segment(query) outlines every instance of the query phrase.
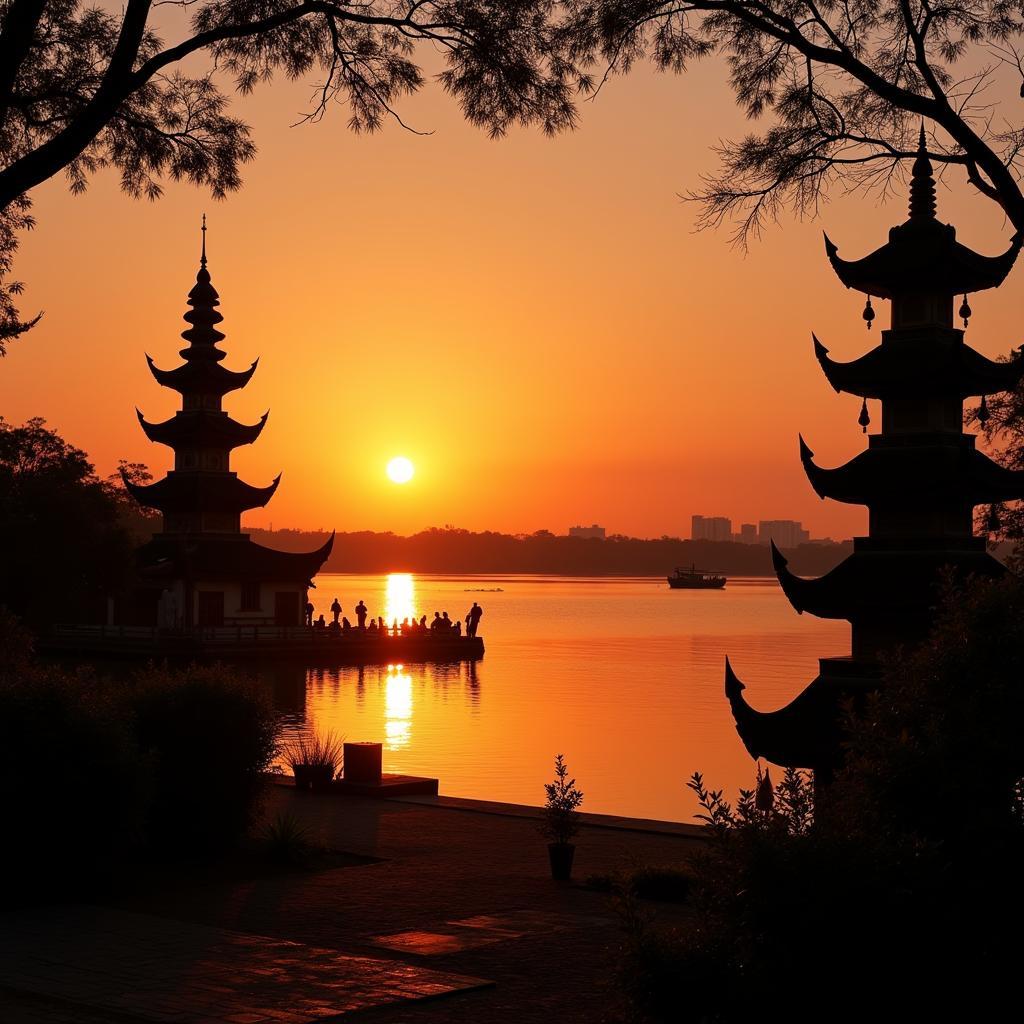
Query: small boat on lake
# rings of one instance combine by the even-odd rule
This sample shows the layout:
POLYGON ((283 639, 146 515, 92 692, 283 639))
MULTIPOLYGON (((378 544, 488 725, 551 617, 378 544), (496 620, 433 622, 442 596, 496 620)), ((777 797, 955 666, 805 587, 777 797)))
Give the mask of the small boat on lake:
POLYGON ((666 578, 671 589, 720 589, 724 587, 727 581, 727 577, 721 574, 696 570, 695 565, 689 568, 681 567, 676 568, 674 573, 666 578))

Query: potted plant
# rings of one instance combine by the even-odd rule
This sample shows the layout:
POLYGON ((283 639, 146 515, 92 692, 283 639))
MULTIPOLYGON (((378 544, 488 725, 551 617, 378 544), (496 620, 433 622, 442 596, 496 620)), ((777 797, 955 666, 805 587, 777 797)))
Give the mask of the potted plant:
POLYGON ((328 788, 339 773, 343 762, 343 741, 332 733, 322 736, 315 734, 311 737, 301 735, 286 746, 284 753, 285 762, 294 774, 296 788, 304 790, 322 790, 328 788))
POLYGON ((578 810, 583 800, 583 794, 576 786, 576 780, 568 778, 568 770, 563 754, 558 754, 555 759, 555 780, 545 785, 546 802, 543 808, 540 829, 542 836, 547 837, 552 878, 556 880, 568 880, 571 876, 575 847, 572 841, 579 829, 579 817, 578 810))

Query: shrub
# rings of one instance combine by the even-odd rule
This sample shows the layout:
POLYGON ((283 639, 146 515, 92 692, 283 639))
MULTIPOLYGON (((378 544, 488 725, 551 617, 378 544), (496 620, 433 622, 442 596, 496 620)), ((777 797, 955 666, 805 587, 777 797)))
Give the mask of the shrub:
POLYGON ((846 763, 815 810, 809 776, 790 770, 774 792, 762 779, 733 806, 696 775, 690 784, 710 833, 705 850, 693 858, 693 926, 674 933, 658 930, 627 905, 626 941, 618 977, 636 1018, 655 1021, 739 1021, 755 1016, 799 1021, 870 1016, 946 1019, 952 1006, 970 999, 972 1017, 981 1017, 1016 998, 1017 948, 1004 937, 1015 934, 1024 902, 1018 867, 1024 847, 1020 800, 1024 753, 1019 734, 1024 704, 1024 581, 1012 576, 947 588, 928 643, 891 661, 877 694, 859 711, 848 711, 846 763))
POLYGON ((264 786, 263 774, 269 770, 277 752, 277 724, 272 708, 260 690, 223 667, 192 667, 182 672, 151 668, 135 677, 129 695, 139 747, 153 758, 154 772, 152 799, 148 820, 150 841, 162 850, 192 849, 198 852, 236 841, 250 828, 258 811, 264 786))
POLYGON ((301 824, 294 814, 282 812, 266 825, 262 833, 265 853, 272 863, 284 866, 295 866, 303 863, 308 858, 315 848, 309 829, 301 824))
POLYGON ((644 865, 621 873, 591 875, 585 881, 585 887, 594 891, 619 894, 628 893, 639 899, 671 903, 683 903, 687 901, 693 880, 691 869, 674 866, 656 866, 644 865))
POLYGON ((558 754, 555 759, 555 778, 553 782, 545 784, 546 799, 539 828, 542 835, 552 844, 569 844, 579 830, 579 818, 578 809, 583 800, 583 794, 576 786, 576 779, 568 779, 568 769, 562 754, 558 754))
POLYGON ((331 733, 322 736, 315 734, 311 736, 300 735, 284 746, 283 760, 294 772, 296 768, 330 768, 333 777, 339 770, 343 762, 343 740, 331 733))
POLYGON ((0 899, 5 903, 54 898, 82 888, 116 870, 140 844, 149 774, 123 706, 109 696, 93 677, 22 667, 17 674, 0 677, 0 796, 5 820, 4 837, 0 849, 0 899))

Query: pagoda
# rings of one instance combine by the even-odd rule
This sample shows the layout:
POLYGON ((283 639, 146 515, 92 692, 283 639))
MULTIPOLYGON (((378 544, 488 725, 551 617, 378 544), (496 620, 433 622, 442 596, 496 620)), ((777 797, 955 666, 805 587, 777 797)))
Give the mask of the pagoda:
POLYGON ((782 765, 814 769, 817 781, 826 782, 840 761, 842 704, 880 686, 882 658, 896 647, 911 648, 927 636, 943 573, 993 577, 1005 572, 972 530, 975 506, 1024 498, 1024 472, 1005 470, 975 448, 975 436, 963 432, 963 400, 980 396, 979 419, 987 419, 986 395, 1014 389, 1024 374, 1024 354, 1002 363, 989 360, 964 343, 964 330, 954 324, 955 297, 964 296, 958 314, 965 329, 971 313, 966 294, 1001 285, 1014 263, 1022 242, 1018 235, 1003 255, 983 257, 957 241, 955 229, 936 218, 935 184, 923 127, 910 183, 909 219, 890 230, 887 244, 861 259, 846 262, 826 235, 826 254, 842 284, 869 296, 863 315, 869 329, 874 318, 872 298, 891 301, 891 324, 877 347, 853 362, 835 362, 815 336, 813 350, 831 387, 863 398, 859 423, 866 433, 870 422, 867 399, 881 402, 881 432, 869 436, 867 449, 843 466, 829 469, 816 465, 811 448, 800 438, 800 456, 811 486, 821 498, 868 506, 868 536, 854 538, 854 553, 822 578, 806 579, 790 573, 785 556, 772 544, 773 565, 783 590, 797 612, 851 621, 851 656, 820 659, 820 674, 788 705, 771 713, 754 710, 742 695, 745 688, 726 659, 726 691, 741 739, 751 755, 782 765))
POLYGON ((181 335, 189 344, 179 352, 184 362, 173 370, 160 370, 147 354, 148 366, 158 383, 182 395, 182 407, 172 418, 155 424, 136 411, 145 436, 174 450, 174 468, 162 479, 146 486, 124 479, 126 488, 140 504, 162 513, 162 530, 137 552, 137 583, 118 617, 129 624, 183 628, 250 624, 301 625, 311 581, 331 552, 333 536, 318 550, 308 553, 283 552, 257 545, 241 529, 241 513, 267 504, 279 485, 280 475, 267 487, 255 487, 240 480, 229 464, 233 449, 254 443, 264 429, 269 413, 252 426, 236 422, 222 408, 223 396, 247 386, 259 362, 238 373, 222 366, 226 353, 216 346, 226 337, 216 327, 223 319, 207 265, 205 215, 200 265, 184 318, 189 326, 181 335))

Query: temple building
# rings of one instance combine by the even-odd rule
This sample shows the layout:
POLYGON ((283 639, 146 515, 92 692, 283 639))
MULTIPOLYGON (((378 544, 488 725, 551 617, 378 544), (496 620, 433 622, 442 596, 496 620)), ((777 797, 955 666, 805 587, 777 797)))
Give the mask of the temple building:
POLYGON ((221 408, 224 396, 247 385, 256 370, 256 362, 243 372, 230 371, 222 365, 226 353, 216 346, 225 337, 216 327, 223 319, 207 265, 205 216, 202 251, 196 282, 188 296, 187 328, 181 335, 189 344, 179 352, 184 362, 174 370, 159 370, 147 354, 150 370, 159 384, 181 394, 183 407, 165 422, 153 423, 137 413, 145 436, 174 450, 174 467, 163 479, 145 486, 125 480, 125 486, 139 503, 162 514, 162 530, 137 552, 136 581, 129 595, 115 606, 115 618, 123 624, 185 628, 230 625, 301 625, 311 581, 331 552, 333 536, 319 549, 307 554, 276 551, 256 544, 241 529, 241 514, 266 505, 277 489, 281 475, 265 488, 244 483, 230 468, 230 454, 235 448, 254 443, 264 428, 268 413, 251 426, 235 421, 221 408))
POLYGON ((869 536, 854 538, 854 554, 821 578, 804 579, 790 573, 783 553, 772 543, 773 564, 785 594, 798 612, 851 621, 851 656, 821 659, 819 676, 788 705, 774 712, 755 711, 745 700, 743 684, 726 661, 726 691, 740 736, 751 755, 782 765, 814 769, 819 780, 826 781, 841 759, 840 704, 879 686, 881 657, 896 646, 911 647, 926 637, 944 569, 958 575, 996 576, 1005 571, 972 530, 975 506, 1024 498, 1024 472, 1005 470, 975 448, 975 436, 963 433, 963 402, 980 396, 979 418, 987 419, 986 395, 1014 389, 1024 374, 1024 354, 1005 362, 990 361, 964 343, 964 330, 954 323, 954 302, 963 295, 957 316, 965 329, 971 313, 966 294, 999 286, 1012 268, 1022 242, 1018 235, 1004 254, 987 258, 958 243, 954 228, 937 220, 934 182, 923 130, 912 171, 909 220, 890 229, 888 243, 860 260, 841 260, 836 246, 825 236, 826 253, 841 283, 868 296, 863 315, 869 329, 875 316, 872 299, 891 301, 891 324, 877 347, 853 362, 835 362, 815 337, 813 350, 831 387, 863 398, 859 423, 866 434, 870 421, 867 399, 881 402, 881 431, 869 437, 867 449, 843 466, 827 470, 814 463, 812 449, 800 438, 800 457, 812 487, 821 498, 868 506, 869 536))

